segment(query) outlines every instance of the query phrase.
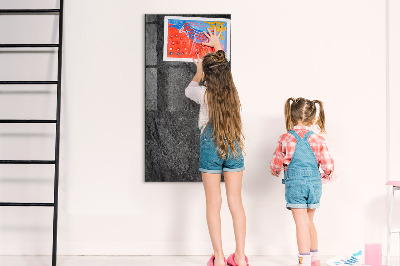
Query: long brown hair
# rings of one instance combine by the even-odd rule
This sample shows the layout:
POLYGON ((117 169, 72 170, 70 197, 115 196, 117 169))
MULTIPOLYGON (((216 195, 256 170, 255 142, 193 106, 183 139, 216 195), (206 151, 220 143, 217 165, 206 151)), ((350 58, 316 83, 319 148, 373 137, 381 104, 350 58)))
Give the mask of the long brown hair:
POLYGON ((315 118, 317 109, 315 104, 318 104, 320 108, 318 119, 316 124, 317 124, 319 128, 322 133, 326 132, 325 127, 325 117, 323 105, 322 101, 316 100, 312 101, 301 97, 299 98, 290 98, 286 100, 285 107, 285 116, 286 128, 288 131, 292 130, 295 125, 299 122, 306 123, 304 124, 310 123, 315 118))
POLYGON ((206 87, 206 97, 209 111, 210 125, 212 129, 214 141, 218 149, 219 155, 223 158, 229 155, 229 147, 234 157, 238 156, 244 145, 240 109, 241 106, 238 94, 231 74, 230 67, 225 55, 225 51, 219 50, 217 52, 204 55, 202 64, 204 75, 203 82, 206 87))

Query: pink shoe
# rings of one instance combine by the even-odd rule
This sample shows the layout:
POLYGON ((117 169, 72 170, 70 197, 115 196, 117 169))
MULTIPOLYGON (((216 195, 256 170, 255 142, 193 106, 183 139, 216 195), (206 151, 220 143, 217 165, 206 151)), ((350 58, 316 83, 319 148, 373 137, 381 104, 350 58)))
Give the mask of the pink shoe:
POLYGON ((311 266, 321 266, 320 260, 315 260, 317 261, 312 261, 311 266))
MULTIPOLYGON (((228 258, 227 263, 227 265, 232 266, 239 266, 235 263, 234 259, 235 255, 235 253, 231 254, 228 258)), ((247 256, 245 256, 245 260, 247 264, 247 266, 249 266, 248 260, 247 256)))
MULTIPOLYGON (((213 254, 210 259, 207 263, 207 266, 214 266, 215 255, 213 254)), ((224 258, 225 265, 227 265, 226 262, 227 264, 225 257, 224 258)))

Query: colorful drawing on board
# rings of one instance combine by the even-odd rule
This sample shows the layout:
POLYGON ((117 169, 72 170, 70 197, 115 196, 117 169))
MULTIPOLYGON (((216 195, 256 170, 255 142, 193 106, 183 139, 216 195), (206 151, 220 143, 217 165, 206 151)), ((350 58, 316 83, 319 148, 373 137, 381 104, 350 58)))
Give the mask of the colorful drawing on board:
POLYGON ((208 42, 208 38, 204 34, 208 29, 215 30, 222 33, 220 37, 220 41, 223 48, 226 53, 228 61, 230 58, 230 19, 216 18, 188 17, 169 16, 165 16, 164 21, 164 42, 163 61, 179 61, 192 62, 195 57, 196 59, 198 54, 201 59, 206 54, 210 52, 214 52, 214 49, 201 43, 208 42))

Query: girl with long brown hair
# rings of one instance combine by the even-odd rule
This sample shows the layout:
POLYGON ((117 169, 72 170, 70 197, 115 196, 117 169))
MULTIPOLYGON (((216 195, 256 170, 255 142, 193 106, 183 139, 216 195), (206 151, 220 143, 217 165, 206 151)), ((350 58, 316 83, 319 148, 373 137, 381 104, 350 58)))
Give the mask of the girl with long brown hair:
POLYGON ((205 55, 201 61, 198 57, 196 64, 197 72, 185 91, 186 96, 200 105, 200 111, 198 125, 201 131, 200 150, 200 167, 206 198, 207 222, 214 252, 206 266, 220 266, 229 265, 248 266, 248 261, 244 252, 246 229, 246 219, 241 196, 242 179, 244 167, 242 126, 240 112, 240 100, 231 73, 229 63, 219 41, 220 33, 209 30, 205 35, 209 38, 209 42, 203 44, 214 48, 215 52, 205 55), (222 202, 220 184, 222 171, 224 175, 228 205, 232 216, 236 243, 236 251, 225 260, 222 247, 220 211, 222 202), (198 85, 202 78, 203 86, 198 85))
POLYGON ((332 178, 334 167, 334 162, 329 153, 325 141, 323 137, 314 133, 309 126, 316 124, 321 132, 325 132, 325 114, 322 101, 316 100, 310 100, 302 98, 288 98, 285 104, 285 118, 287 133, 283 134, 279 139, 278 145, 273 156, 270 167, 272 175, 279 176, 283 167, 284 171, 284 178, 286 206, 292 213, 296 226, 296 232, 298 248, 298 265, 305 266, 320 266, 320 261, 318 257, 318 245, 317 232, 313 220, 314 215, 316 210, 319 206, 322 189, 322 185, 321 178, 328 179, 332 178), (317 106, 319 106, 319 112, 317 120, 317 106), (320 167, 323 173, 320 173, 320 167))

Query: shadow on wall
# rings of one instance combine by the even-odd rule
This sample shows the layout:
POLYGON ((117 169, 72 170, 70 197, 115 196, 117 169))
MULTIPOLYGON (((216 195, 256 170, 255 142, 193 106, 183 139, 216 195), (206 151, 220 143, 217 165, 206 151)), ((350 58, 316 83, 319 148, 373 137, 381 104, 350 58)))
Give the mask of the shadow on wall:
POLYGON ((381 197, 376 197, 370 200, 370 201, 366 206, 364 215, 366 223, 372 225, 381 226, 383 230, 384 229, 386 228, 386 221, 387 223, 386 214, 386 197, 379 196, 381 197))
POLYGON ((244 128, 258 129, 250 132, 245 132, 247 150, 253 151, 246 154, 245 162, 246 170, 244 175, 243 188, 243 196, 246 207, 248 235, 247 239, 249 248, 258 254, 269 254, 272 250, 265 250, 263 242, 267 238, 269 242, 282 243, 282 246, 277 246, 276 250, 286 250, 288 246, 284 246, 282 239, 290 239, 290 230, 283 230, 280 235, 276 234, 276 228, 288 228, 292 222, 290 218, 281 220, 275 217, 283 217, 290 214, 285 208, 284 187, 281 182, 281 178, 270 175, 270 163, 280 135, 285 133, 280 126, 284 122, 281 116, 269 117, 265 117, 255 114, 252 119, 244 120, 244 128))
POLYGON ((169 253, 179 255, 185 254, 202 255, 209 254, 212 250, 211 241, 206 252, 200 248, 198 248, 199 244, 209 241, 209 236, 207 232, 206 207, 206 202, 202 183, 197 182, 191 183, 173 183, 174 203, 171 210, 165 218, 166 220, 171 219, 171 221, 166 223, 173 225, 168 231, 167 239, 173 240, 177 244, 170 247, 176 247, 176 250, 170 250, 169 253), (197 244, 197 248, 193 248, 193 244, 197 244), (192 251, 196 250, 197 254, 192 251), (197 202, 193 202, 194 199, 197 202))
MULTIPOLYGON (((364 213, 365 226, 364 227, 364 238, 365 243, 373 238, 380 237, 383 250, 382 254, 385 254, 387 237, 386 238, 387 228, 387 218, 386 211, 387 203, 386 205, 387 200, 385 196, 381 196, 371 199, 370 202, 366 206, 364 213), (380 236, 376 236, 376 232, 380 234, 380 236), (368 232, 369 229, 372 232, 368 232)), ((397 247, 396 249, 391 249, 398 251, 397 247)), ((398 236, 392 235, 396 237, 398 236)))

